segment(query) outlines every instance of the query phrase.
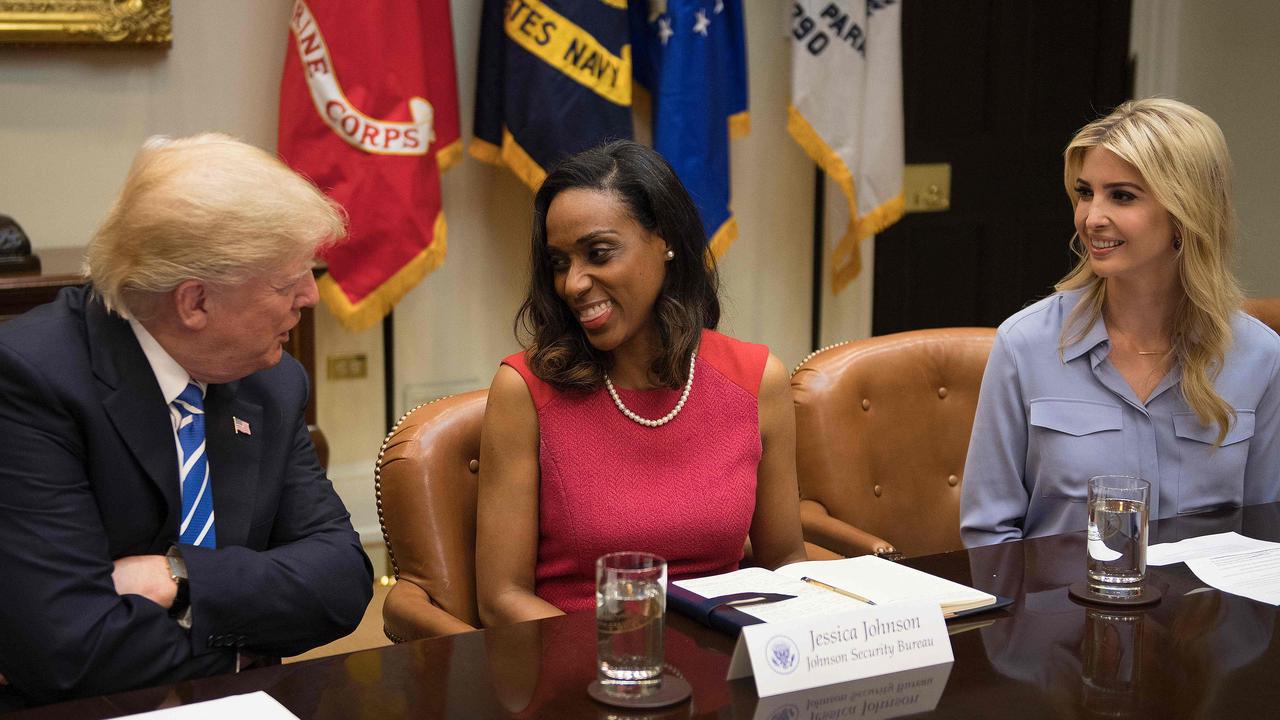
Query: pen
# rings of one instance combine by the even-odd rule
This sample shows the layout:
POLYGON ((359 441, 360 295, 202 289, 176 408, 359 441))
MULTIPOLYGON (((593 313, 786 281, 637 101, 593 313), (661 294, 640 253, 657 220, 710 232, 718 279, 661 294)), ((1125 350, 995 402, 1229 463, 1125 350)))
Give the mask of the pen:
POLYGON ((874 601, 849 591, 835 587, 815 579, 808 577, 802 577, 801 580, 807 583, 836 593, 850 598, 869 605, 877 605, 874 601))

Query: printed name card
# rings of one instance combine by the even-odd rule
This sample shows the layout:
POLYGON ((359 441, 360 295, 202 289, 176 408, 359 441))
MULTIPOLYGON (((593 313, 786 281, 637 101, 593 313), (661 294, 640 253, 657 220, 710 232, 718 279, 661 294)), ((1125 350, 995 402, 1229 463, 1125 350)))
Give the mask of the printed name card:
POLYGON ((953 655, 941 609, 934 601, 876 606, 829 615, 804 617, 795 620, 746 626, 739 636, 728 674, 730 680, 754 675, 758 697, 763 697, 952 662, 953 655))

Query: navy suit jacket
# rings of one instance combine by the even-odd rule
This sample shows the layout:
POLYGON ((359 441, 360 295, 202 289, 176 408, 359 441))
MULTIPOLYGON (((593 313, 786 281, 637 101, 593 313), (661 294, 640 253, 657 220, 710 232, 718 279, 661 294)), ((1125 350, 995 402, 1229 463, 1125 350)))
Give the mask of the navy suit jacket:
POLYGON ((276 366, 232 383, 209 386, 206 395, 206 438, 219 547, 215 550, 184 546, 193 615, 191 630, 184 630, 158 605, 138 595, 117 596, 111 578, 115 558, 164 552, 177 541, 181 509, 176 446, 169 413, 152 370, 128 323, 107 311, 86 287, 64 289, 55 301, 0 326, 0 573, 5 589, 0 606, 0 671, 25 698, 44 701, 164 683, 231 670, 237 648, 266 655, 296 654, 349 633, 358 624, 371 595, 372 571, 347 513, 318 462, 303 417, 309 389, 303 368, 287 354, 276 366), (232 417, 249 422, 251 434, 235 433, 232 417))

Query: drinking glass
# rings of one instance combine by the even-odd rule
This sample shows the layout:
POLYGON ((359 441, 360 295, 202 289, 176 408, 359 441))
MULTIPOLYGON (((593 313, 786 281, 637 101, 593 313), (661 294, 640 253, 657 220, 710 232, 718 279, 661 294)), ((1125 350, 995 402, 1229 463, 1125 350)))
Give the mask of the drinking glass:
POLYGON ((661 686, 663 666, 663 634, 667 579, 667 565, 663 558, 645 552, 617 552, 601 556, 596 562, 596 597, 598 680, 607 693, 618 695, 644 695, 656 690, 661 686))
POLYGON ((1088 485, 1087 570, 1089 590, 1096 595, 1111 598, 1132 598, 1142 594, 1145 576, 1148 533, 1150 483, 1134 476, 1107 475, 1090 478, 1088 485))

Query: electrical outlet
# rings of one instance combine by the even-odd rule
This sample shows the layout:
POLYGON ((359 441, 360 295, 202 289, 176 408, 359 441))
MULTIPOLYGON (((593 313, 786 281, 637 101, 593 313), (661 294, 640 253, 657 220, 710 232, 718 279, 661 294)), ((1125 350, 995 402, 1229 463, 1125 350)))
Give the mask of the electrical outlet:
POLYGON ((327 377, 331 380, 358 379, 367 377, 368 373, 367 355, 363 353, 332 355, 327 356, 327 377))

